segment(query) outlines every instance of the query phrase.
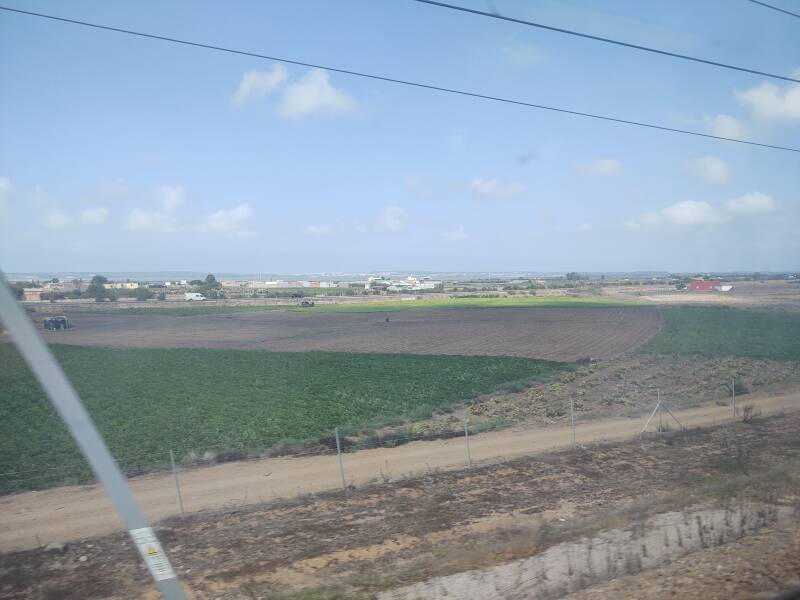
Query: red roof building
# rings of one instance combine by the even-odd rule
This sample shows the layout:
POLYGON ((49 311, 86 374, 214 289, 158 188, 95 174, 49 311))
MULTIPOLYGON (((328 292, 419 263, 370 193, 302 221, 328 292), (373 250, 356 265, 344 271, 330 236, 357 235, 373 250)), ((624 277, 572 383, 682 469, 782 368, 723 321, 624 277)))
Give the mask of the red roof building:
POLYGON ((722 284, 721 280, 713 279, 709 280, 703 279, 694 279, 688 283, 687 288, 690 291, 712 292, 718 290, 722 284))

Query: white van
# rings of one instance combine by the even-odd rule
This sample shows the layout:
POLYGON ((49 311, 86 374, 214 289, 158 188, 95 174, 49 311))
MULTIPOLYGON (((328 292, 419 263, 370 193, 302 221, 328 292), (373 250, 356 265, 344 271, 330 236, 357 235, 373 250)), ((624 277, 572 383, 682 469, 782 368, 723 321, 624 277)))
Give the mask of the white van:
POLYGON ((187 301, 202 301, 207 299, 201 294, 199 293, 192 293, 188 292, 184 294, 184 299, 187 301))

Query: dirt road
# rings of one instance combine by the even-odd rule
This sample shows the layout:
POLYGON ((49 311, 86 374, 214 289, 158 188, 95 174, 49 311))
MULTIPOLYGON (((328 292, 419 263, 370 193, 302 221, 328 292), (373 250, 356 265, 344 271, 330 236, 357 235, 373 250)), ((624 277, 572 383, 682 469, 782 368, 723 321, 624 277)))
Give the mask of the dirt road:
MULTIPOLYGON (((181 474, 181 487, 186 511, 191 512, 263 501, 335 488, 342 485, 336 456, 316 456, 301 458, 267 459, 249 462, 231 463, 187 471, 181 474)), ((7 551, 31 548, 53 541, 65 541, 120 530, 123 525, 101 488, 91 485, 58 488, 39 492, 30 492, 0 498, 0 550, 7 551)), ((395 479, 409 473, 464 466, 465 444, 463 438, 430 442, 417 442, 395 448, 366 450, 344 455, 344 464, 347 483, 361 484, 386 478, 395 479)), ((472 461, 493 461, 568 446, 571 442, 571 430, 566 426, 487 433, 469 438, 472 461)), ((174 480, 169 473, 131 479, 131 487, 150 520, 156 520, 179 512, 174 480)), ((647 417, 637 418, 600 420, 577 424, 577 443, 624 439, 639 433, 647 417)), ((706 405, 673 412, 685 426, 711 425, 731 420, 731 408, 727 406, 706 405)), ((800 409, 800 391, 780 395, 746 397, 746 403, 754 405, 765 416, 779 412, 800 409)))

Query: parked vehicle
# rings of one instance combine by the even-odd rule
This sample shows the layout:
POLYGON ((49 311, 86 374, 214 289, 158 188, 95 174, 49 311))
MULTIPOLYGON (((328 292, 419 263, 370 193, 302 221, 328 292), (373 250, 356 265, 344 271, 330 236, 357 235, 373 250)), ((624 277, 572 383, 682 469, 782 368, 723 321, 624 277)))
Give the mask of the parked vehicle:
POLYGON ((67 329, 71 327, 68 318, 65 316, 46 317, 42 322, 43 328, 47 330, 56 330, 67 329))
POLYGON ((184 294, 184 299, 187 301, 201 301, 206 300, 205 296, 201 295, 203 294, 197 293, 188 292, 184 294))

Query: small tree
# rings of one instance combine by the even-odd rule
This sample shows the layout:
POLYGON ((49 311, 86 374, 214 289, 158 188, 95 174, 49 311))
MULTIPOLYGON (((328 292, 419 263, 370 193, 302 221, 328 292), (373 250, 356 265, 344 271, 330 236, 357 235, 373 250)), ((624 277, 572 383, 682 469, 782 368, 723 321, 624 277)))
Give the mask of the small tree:
POLYGON ((158 300, 162 300, 160 301, 166 300, 166 293, 164 292, 159 292, 157 295, 158 300))
POLYGON ((12 292, 17 300, 23 299, 25 286, 19 283, 11 283, 10 286, 12 292))
POLYGON ((207 289, 219 289, 222 285, 218 282, 213 274, 208 274, 205 279, 203 285, 207 289))
POLYGON ((94 275, 91 281, 91 284, 96 285, 104 285, 102 284, 108 283, 108 280, 105 276, 101 275, 94 275))
POLYGON ((154 296, 153 292, 149 289, 145 287, 139 287, 134 290, 134 296, 137 301, 145 301, 150 299, 154 296))

